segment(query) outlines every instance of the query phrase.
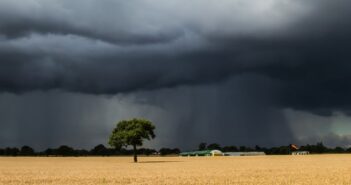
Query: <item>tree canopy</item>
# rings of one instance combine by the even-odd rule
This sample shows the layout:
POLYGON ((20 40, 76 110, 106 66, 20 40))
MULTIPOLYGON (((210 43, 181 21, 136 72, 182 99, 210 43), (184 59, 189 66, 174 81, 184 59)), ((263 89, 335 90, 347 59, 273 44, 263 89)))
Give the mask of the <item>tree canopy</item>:
POLYGON ((117 123, 117 125, 112 132, 112 133, 109 139, 109 144, 117 149, 119 149, 122 147, 133 146, 134 156, 134 161, 137 162, 137 155, 136 146, 142 146, 145 139, 148 140, 155 138, 155 134, 154 131, 155 127, 152 122, 144 119, 140 119, 134 118, 135 119, 127 120, 123 120, 117 123))

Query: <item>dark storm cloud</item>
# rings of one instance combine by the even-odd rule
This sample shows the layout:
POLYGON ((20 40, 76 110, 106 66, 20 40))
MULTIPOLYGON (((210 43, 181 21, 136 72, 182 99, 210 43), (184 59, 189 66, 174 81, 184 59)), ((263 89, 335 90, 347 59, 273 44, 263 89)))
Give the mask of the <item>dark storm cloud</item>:
MULTIPOLYGON (((51 51, 44 52, 33 44, 34 48, 19 48, 6 43, 6 38, 0 52, 1 58, 2 90, 17 92, 40 89, 60 88, 75 91, 91 93, 108 94, 144 89, 154 89, 185 84, 198 84, 214 82, 242 73, 260 73, 283 81, 286 85, 283 89, 289 97, 296 97, 312 105, 328 93, 334 93, 339 96, 351 91, 345 83, 349 79, 348 48, 350 48, 350 38, 349 34, 350 24, 345 18, 348 14, 348 8, 349 2, 340 0, 335 2, 323 1, 317 4, 310 0, 305 4, 315 6, 310 16, 287 26, 275 35, 263 35, 259 33, 244 35, 221 33, 220 30, 204 33, 200 31, 199 36, 208 42, 194 51, 183 51, 173 54, 168 54, 177 46, 150 50, 139 49, 135 51, 119 52, 110 51, 102 54, 86 53, 82 55, 76 55, 68 50, 66 55, 58 54, 51 51), (306 92, 308 97, 320 93, 321 97, 314 96, 311 100, 303 97, 306 92), (294 88, 296 95, 289 94, 294 88), (52 66, 46 64, 51 62, 52 66)), ((104 33, 92 25, 79 26, 79 22, 75 23, 72 14, 67 13, 62 15, 54 13, 49 17, 44 7, 34 9, 40 12, 28 17, 25 12, 15 12, 2 6, 2 20, 0 26, 2 34, 9 37, 20 37, 24 34, 36 33, 41 34, 70 34, 88 37, 99 39, 99 34, 107 37, 100 40, 119 43, 117 36, 126 39, 131 38, 130 43, 153 43, 164 39, 142 38, 134 35, 130 28, 142 28, 134 25, 134 20, 132 19, 133 26, 128 27, 127 3, 114 4, 110 2, 102 6, 113 5, 122 10, 121 15, 127 19, 123 20, 117 16, 116 25, 121 27, 125 26, 124 34, 113 29, 110 34, 104 33), (87 35, 83 32, 93 32, 87 35)), ((173 33, 166 29, 165 35, 154 32, 152 37, 162 36, 173 38, 173 33)), ((323 103, 327 106, 340 103, 336 98, 323 103)), ((182 29, 195 31, 191 26, 182 29)), ((65 7, 58 8, 62 14, 65 7)), ((100 30, 109 30, 108 27, 100 30)), ((94 5, 99 3, 92 1, 94 5)))
MULTIPOLYGON (((103 1, 89 0, 83 2, 30 0, 21 3, 10 1, 0 1, 0 91, 20 94, 35 91, 46 91, 56 89, 84 94, 105 95, 126 94, 143 97, 147 105, 158 106, 174 114, 168 118, 160 117, 155 119, 169 122, 169 127, 184 135, 183 140, 189 140, 195 136, 194 143, 205 139, 212 134, 214 141, 222 142, 236 136, 235 140, 242 143, 253 144, 263 140, 262 143, 277 144, 277 139, 286 136, 285 143, 295 139, 288 126, 281 110, 288 108, 311 112, 320 115, 331 116, 334 111, 349 113, 351 109, 351 88, 348 83, 351 79, 350 51, 351 47, 351 22, 347 19, 350 15, 351 2, 345 0, 269 1, 251 0, 224 1, 220 3, 194 0, 191 4, 173 1, 103 1), (255 135, 250 143, 244 136, 255 135)), ((57 121, 65 127, 64 120, 57 121)))
POLYGON ((122 45, 137 44, 144 44, 168 42, 178 38, 182 34, 182 30, 162 30, 158 28, 153 28, 151 24, 149 29, 142 25, 142 22, 136 25, 127 21, 134 21, 127 16, 135 17, 134 13, 135 9, 128 9, 131 3, 127 2, 111 1, 100 2, 95 0, 87 2, 89 5, 85 6, 80 3, 76 4, 68 1, 57 1, 47 2, 39 0, 37 1, 26 1, 19 3, 7 1, 0 2, 0 34, 9 39, 13 39, 21 37, 28 37, 33 33, 46 34, 77 35, 89 38, 122 45), (114 7, 113 9, 108 7, 114 7))

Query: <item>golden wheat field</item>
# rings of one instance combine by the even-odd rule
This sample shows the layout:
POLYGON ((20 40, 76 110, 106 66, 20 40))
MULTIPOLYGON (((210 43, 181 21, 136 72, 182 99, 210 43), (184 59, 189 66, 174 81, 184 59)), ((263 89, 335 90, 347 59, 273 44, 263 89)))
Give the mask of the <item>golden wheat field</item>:
POLYGON ((132 157, 109 157, 45 158, 38 157, 30 158, 0 158, 0 184, 4 184, 8 185, 13 184, 56 184, 60 185, 77 184, 138 184, 153 185, 162 184, 199 185, 239 184, 248 185, 255 185, 259 184, 268 185, 280 184, 317 185, 325 185, 338 184, 351 185, 351 155, 310 155, 308 156, 262 156, 238 157, 139 157, 140 163, 132 163, 132 157))

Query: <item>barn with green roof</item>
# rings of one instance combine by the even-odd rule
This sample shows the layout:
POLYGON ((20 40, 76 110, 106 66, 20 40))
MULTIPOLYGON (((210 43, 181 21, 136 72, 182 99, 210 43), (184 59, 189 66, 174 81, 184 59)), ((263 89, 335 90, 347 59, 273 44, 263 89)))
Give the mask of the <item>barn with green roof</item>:
POLYGON ((223 156, 223 153, 221 151, 217 150, 205 150, 201 151, 195 151, 187 152, 183 152, 178 155, 182 156, 223 156))

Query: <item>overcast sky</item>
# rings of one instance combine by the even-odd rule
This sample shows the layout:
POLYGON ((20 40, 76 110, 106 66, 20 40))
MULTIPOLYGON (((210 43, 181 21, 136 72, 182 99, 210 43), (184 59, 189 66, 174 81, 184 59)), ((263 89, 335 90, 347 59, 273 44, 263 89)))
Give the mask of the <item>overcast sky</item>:
POLYGON ((351 0, 194 0, 190 1, 182 0, 74 0, 0 0, 0 147, 30 145, 38 149, 58 146, 64 144, 80 148, 89 148, 101 143, 106 144, 112 129, 119 120, 137 117, 149 119, 157 125, 156 139, 145 146, 152 147, 179 147, 185 149, 195 148, 199 142, 217 142, 223 145, 251 145, 274 146, 292 143, 303 144, 321 141, 330 146, 351 146, 351 19, 351 0))

